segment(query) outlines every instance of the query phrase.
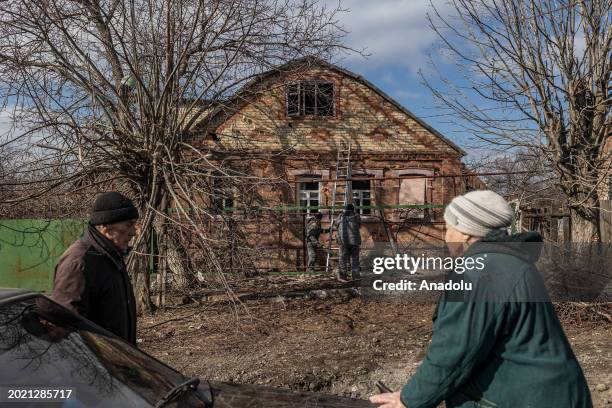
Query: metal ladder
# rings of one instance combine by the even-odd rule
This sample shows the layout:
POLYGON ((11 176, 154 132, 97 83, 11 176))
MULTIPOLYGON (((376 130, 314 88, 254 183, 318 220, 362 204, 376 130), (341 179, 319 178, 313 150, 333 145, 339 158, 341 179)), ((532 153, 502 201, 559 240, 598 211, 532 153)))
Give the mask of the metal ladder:
POLYGON ((336 214, 342 212, 345 206, 353 201, 352 195, 351 182, 352 171, 350 158, 351 150, 350 141, 347 147, 338 150, 337 155, 336 169, 332 194, 331 210, 329 214, 330 230, 328 234, 328 240, 325 273, 329 274, 331 267, 332 260, 339 260, 339 248, 333 246, 334 228, 334 223, 336 220, 336 214), (341 201, 343 207, 337 208, 337 201, 341 201))

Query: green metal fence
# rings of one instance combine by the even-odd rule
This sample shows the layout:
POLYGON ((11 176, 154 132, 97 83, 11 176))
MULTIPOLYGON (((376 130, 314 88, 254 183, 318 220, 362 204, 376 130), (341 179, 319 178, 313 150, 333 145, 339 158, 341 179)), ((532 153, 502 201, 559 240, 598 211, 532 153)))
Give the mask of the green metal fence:
POLYGON ((17 220, 0 220, 0 287, 11 287, 24 288, 42 291, 50 291, 52 288, 53 270, 58 259, 68 246, 82 235, 86 222, 82 220, 71 219, 61 220, 21 219, 17 220))
MULTIPOLYGON (((75 240, 81 236, 86 225, 86 221, 78 219, 52 220, 36 219, 20 219, 16 220, 0 220, 0 287, 7 287, 24 288, 42 291, 51 291, 54 268, 60 256, 75 240)), ((331 209, 331 206, 308 207, 300 206, 279 206, 277 207, 262 207, 255 210, 262 211, 285 212, 303 211, 317 209, 331 209)), ((443 208, 443 205, 426 204, 422 205, 385 205, 356 207, 374 209, 443 208)), ((155 269, 154 256, 149 263, 150 273, 155 269)), ((152 248, 157 245, 156 237, 152 237, 152 248)), ((239 210, 235 208, 227 208, 223 211, 230 212, 239 210)))

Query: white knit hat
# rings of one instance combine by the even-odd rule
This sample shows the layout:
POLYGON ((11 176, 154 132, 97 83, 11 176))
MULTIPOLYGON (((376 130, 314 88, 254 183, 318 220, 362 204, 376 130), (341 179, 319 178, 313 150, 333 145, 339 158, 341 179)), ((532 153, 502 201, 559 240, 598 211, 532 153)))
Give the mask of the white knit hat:
POLYGON ((506 200, 498 194, 490 190, 476 190, 454 198, 446 208, 444 214, 444 220, 455 229, 466 234, 477 237, 483 237, 492 230, 508 227, 512 223, 513 217, 513 210, 506 200))

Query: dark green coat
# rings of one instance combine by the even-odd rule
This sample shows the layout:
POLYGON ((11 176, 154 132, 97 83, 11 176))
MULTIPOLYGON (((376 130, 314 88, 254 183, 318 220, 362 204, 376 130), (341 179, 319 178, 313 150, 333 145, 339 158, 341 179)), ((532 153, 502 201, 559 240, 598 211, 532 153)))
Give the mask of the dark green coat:
POLYGON ((582 408, 593 407, 585 378, 544 289, 542 280, 534 264, 539 256, 541 237, 536 233, 525 233, 508 236, 505 232, 495 231, 469 247, 464 257, 484 257, 484 270, 466 272, 463 277, 474 285, 472 290, 463 294, 467 301, 460 301, 451 293, 445 293, 439 301, 434 318, 433 337, 425 358, 417 372, 401 390, 401 399, 408 408, 435 407, 445 399, 447 408, 459 407, 560 408, 582 408), (520 248, 509 242, 522 243, 520 248))

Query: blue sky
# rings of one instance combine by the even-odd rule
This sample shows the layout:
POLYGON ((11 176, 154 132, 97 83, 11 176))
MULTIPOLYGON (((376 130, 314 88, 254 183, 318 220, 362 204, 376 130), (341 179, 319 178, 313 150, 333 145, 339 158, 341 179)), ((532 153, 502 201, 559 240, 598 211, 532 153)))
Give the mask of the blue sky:
MULTIPOLYGON (((431 2, 444 17, 451 11, 445 0, 386 0, 342 0, 341 7, 349 10, 338 15, 340 24, 349 32, 345 40, 346 45, 359 50, 364 49, 369 56, 365 58, 358 54, 341 57, 338 64, 365 77, 425 121, 469 152, 468 137, 448 123, 453 119, 443 114, 443 110, 437 108, 432 94, 422 82, 418 74, 420 69, 426 76, 436 78, 429 61, 430 54, 438 62, 442 60, 437 36, 430 28, 426 17, 427 13, 432 11, 431 2)), ((459 75, 454 75, 450 65, 441 65, 450 80, 461 81, 459 75)), ((323 0, 330 7, 338 4, 338 0, 323 0)))
MULTIPOLYGON (((440 13, 445 16, 451 12, 445 0, 341 0, 341 6, 348 11, 338 14, 341 25, 349 32, 344 40, 349 47, 365 51, 369 56, 365 58, 357 53, 340 57, 338 64, 358 74, 362 75, 443 134, 461 146, 474 157, 474 150, 470 146, 467 135, 459 133, 450 123, 452 118, 444 115, 443 111, 435 106, 435 101, 431 93, 421 82, 418 72, 422 69, 426 76, 435 77, 429 64, 429 54, 436 60, 441 60, 440 49, 437 36, 429 27, 425 14, 432 11, 430 1, 434 4, 440 13)), ((0 131, 5 132, 8 128, 6 112, 0 110, 0 131)), ((451 81, 461 81, 460 75, 454 74, 450 65, 443 68, 451 81)), ((339 0, 321 0, 322 4, 326 4, 331 7, 337 6, 339 0)))

